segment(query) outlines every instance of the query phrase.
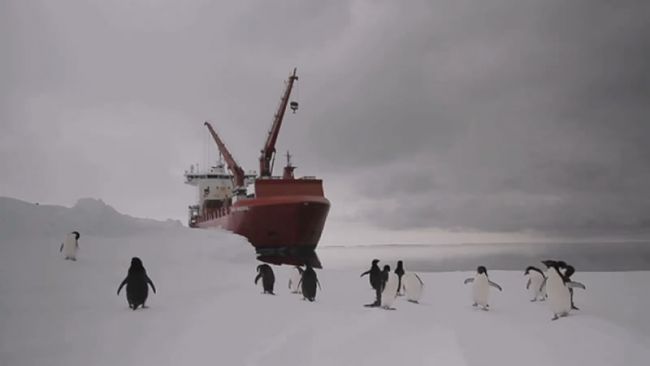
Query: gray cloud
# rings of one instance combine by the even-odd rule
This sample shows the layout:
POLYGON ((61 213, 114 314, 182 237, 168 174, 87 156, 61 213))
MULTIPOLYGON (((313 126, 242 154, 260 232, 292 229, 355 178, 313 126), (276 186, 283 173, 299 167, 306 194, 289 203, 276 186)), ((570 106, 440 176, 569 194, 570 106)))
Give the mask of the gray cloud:
POLYGON ((126 213, 159 218, 182 218, 195 193, 181 184, 184 167, 215 152, 201 124, 210 119, 245 169, 257 169, 257 155, 280 95, 283 80, 293 66, 299 66, 299 114, 287 116, 277 150, 291 149, 300 174, 322 176, 332 205, 332 215, 398 229, 429 228, 517 232, 531 229, 545 233, 646 232, 650 216, 650 148, 647 143, 650 90, 650 50, 645 39, 650 30, 650 5, 643 1, 587 1, 493 0, 388 2, 362 0, 343 2, 286 2, 244 1, 228 6, 211 1, 175 2, 3 2, 0 9, 0 41, 3 51, 0 93, 0 194, 33 200, 68 204, 83 196, 99 197, 126 213))

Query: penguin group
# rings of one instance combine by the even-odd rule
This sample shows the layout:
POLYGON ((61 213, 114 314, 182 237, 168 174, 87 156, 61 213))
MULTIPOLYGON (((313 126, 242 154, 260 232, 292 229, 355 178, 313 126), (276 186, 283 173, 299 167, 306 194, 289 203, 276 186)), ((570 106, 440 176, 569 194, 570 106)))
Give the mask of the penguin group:
MULTIPOLYGON (((291 274, 288 284, 288 288, 292 294, 302 294, 305 301, 314 302, 316 297, 317 289, 322 289, 316 273, 313 267, 308 262, 304 269, 299 266, 295 266, 296 271, 291 274)), ((253 283, 257 284, 260 279, 262 280, 263 294, 268 294, 275 295, 274 291, 275 275, 271 266, 267 264, 262 264, 257 266, 257 271, 258 273, 253 283)))
MULTIPOLYGON (((573 298, 573 288, 587 289, 583 284, 572 280, 571 277, 575 272, 575 268, 563 261, 551 260, 543 260, 542 262, 548 270, 544 271, 536 267, 532 266, 527 267, 524 272, 524 276, 528 277, 526 285, 526 290, 532 292, 532 297, 531 302, 542 301, 548 300, 549 306, 553 314, 553 320, 568 316, 571 310, 580 310, 575 304, 573 298)), ((466 284, 472 283, 472 291, 473 307, 479 307, 483 310, 489 310, 488 298, 489 300, 490 287, 502 291, 501 286, 489 279, 486 266, 478 266, 474 278, 468 278, 463 282, 466 284)))
POLYGON ((546 278, 540 287, 544 289, 551 309, 554 315, 552 320, 556 320, 562 317, 568 316, 571 310, 580 310, 575 305, 573 299, 573 288, 587 289, 584 284, 577 282, 571 280, 571 276, 575 273, 574 267, 567 264, 563 261, 549 260, 541 261, 548 269, 546 278))
MULTIPOLYGON (((128 269, 127 275, 118 287, 117 292, 118 297, 124 285, 126 288, 126 296, 128 305, 130 309, 135 310, 140 307, 141 309, 147 308, 146 303, 148 296, 149 285, 155 294, 156 288, 153 282, 148 275, 146 270, 143 265, 142 260, 138 257, 133 257, 129 268, 128 269)), ((60 244, 59 252, 63 254, 65 260, 77 261, 77 253, 79 249, 79 239, 81 235, 78 231, 72 231, 66 235, 64 242, 60 244)))
MULTIPOLYGON (((540 261, 546 268, 546 271, 531 265, 525 269, 524 274, 527 278, 525 289, 531 293, 530 302, 547 301, 553 314, 553 320, 568 316, 572 310, 580 310, 574 303, 574 289, 586 289, 584 284, 571 280, 576 271, 574 267, 561 260, 549 260, 540 261)), ((398 297, 404 297, 410 302, 418 304, 423 294, 424 283, 417 273, 405 271, 402 259, 397 261, 395 270, 391 272, 391 267, 387 264, 380 268, 378 259, 372 259, 370 268, 359 276, 362 277, 368 275, 370 285, 374 292, 374 301, 363 306, 381 308, 387 310, 395 310, 394 305, 398 297)), ((156 288, 139 257, 133 257, 126 276, 117 289, 117 296, 126 285, 126 299, 130 309, 146 308, 149 286, 156 294, 156 288)), ((317 290, 322 290, 316 271, 309 263, 303 266, 296 266, 289 279, 288 288, 292 294, 301 294, 304 301, 315 302, 317 290)), ((464 284, 471 284, 472 306, 486 311, 490 309, 489 300, 491 288, 502 291, 502 287, 488 277, 487 267, 479 265, 474 276, 464 280, 464 284)), ((256 286, 261 279, 263 294, 274 295, 275 275, 271 266, 261 263, 257 268, 257 274, 254 280, 256 286)), ((59 250, 66 260, 76 261, 80 235, 79 231, 71 231, 66 237, 59 250)))
POLYGON ((391 273, 391 269, 389 265, 385 265, 381 271, 379 267, 379 259, 373 259, 371 263, 371 268, 359 275, 362 277, 369 274, 369 279, 370 285, 375 292, 375 301, 363 306, 370 307, 379 307, 388 310, 394 310, 393 305, 397 297, 406 295, 408 302, 418 303, 423 293, 424 283, 416 273, 404 271, 403 261, 398 260, 395 271, 391 273))

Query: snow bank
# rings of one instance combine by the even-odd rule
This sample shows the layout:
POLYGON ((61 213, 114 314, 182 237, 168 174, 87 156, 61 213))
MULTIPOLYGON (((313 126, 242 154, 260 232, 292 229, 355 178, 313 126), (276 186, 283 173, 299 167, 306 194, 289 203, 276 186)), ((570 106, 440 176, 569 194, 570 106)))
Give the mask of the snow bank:
POLYGON ((0 365, 85 365, 431 365, 646 365, 650 352, 650 318, 646 316, 650 295, 647 291, 649 272, 576 273, 575 279, 587 285, 587 291, 576 292, 576 304, 583 309, 571 316, 551 323, 552 316, 545 303, 529 303, 522 271, 489 271, 491 278, 503 286, 504 292, 491 295, 492 311, 484 312, 471 308, 470 287, 461 283, 470 272, 420 273, 426 287, 420 306, 398 299, 395 312, 362 307, 374 299, 367 278, 358 278, 366 266, 356 269, 336 269, 335 263, 323 263, 326 269, 317 271, 322 287, 313 303, 303 301, 286 287, 292 267, 275 265, 277 296, 264 295, 253 283, 257 263, 252 250, 243 238, 225 232, 196 230, 120 216, 97 201, 68 209, 3 200, 0 245, 0 365), (124 277, 132 256, 140 256, 159 293, 150 295, 149 309, 131 311, 124 297, 115 295, 118 285, 124 277), (59 233, 71 230, 70 225, 82 232, 78 262, 63 261, 58 252, 59 233), (13 205, 24 220, 52 225, 47 229, 24 230, 30 226, 20 223, 7 236, 6 205, 13 205), (67 220, 60 224, 51 214, 67 220), (83 206, 92 208, 80 215, 83 206), (119 237, 111 230, 120 229, 119 237), (90 230, 84 235, 85 223, 90 230))
POLYGON ((81 231, 86 235, 92 235, 109 237, 133 235, 140 232, 179 228, 183 225, 177 221, 159 221, 147 219, 135 218, 118 212, 110 206, 105 204, 102 200, 90 198, 82 198, 71 208, 52 205, 41 205, 34 203, 30 203, 6 197, 0 197, 0 239, 6 239, 18 237, 62 237, 68 232, 75 230, 81 231))

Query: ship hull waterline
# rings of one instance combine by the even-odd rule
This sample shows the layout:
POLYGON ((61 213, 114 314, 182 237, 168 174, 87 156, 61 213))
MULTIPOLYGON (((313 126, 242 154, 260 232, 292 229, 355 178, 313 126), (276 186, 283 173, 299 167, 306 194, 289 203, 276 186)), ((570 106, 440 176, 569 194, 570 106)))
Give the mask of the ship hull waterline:
POLYGON ((197 222, 196 226, 204 229, 217 228, 227 230, 243 236, 258 250, 273 249, 314 250, 318 244, 330 207, 329 200, 321 196, 308 196, 292 195, 238 200, 230 209, 228 214, 212 219, 197 222))

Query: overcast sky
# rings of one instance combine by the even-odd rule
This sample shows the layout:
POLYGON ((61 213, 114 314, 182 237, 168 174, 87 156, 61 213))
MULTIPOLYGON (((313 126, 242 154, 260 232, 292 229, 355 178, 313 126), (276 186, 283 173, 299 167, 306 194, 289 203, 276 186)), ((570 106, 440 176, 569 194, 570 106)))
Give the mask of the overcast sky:
POLYGON ((122 212, 141 217, 186 219, 187 206, 195 200, 194 188, 183 184, 183 171, 195 162, 204 166, 215 160, 216 150, 202 122, 210 119, 244 169, 258 169, 257 158, 289 72, 297 66, 300 79, 295 96, 302 106, 297 114, 287 116, 277 146, 280 153, 291 150, 298 175, 315 175, 324 179, 325 192, 332 204, 323 242, 438 242, 448 240, 491 240, 551 237, 639 237, 650 231, 650 1, 579 0, 265 1, 86 0, 82 1, 1 0, 0 13, 0 195, 36 202, 71 205, 80 197, 98 197, 122 212))

